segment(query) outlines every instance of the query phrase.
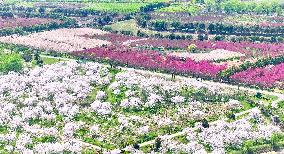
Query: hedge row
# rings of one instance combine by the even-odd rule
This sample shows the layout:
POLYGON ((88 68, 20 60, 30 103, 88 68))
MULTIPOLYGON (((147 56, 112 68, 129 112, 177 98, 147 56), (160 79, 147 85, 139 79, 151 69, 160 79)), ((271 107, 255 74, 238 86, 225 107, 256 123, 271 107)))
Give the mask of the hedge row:
POLYGON ((27 27, 22 27, 10 28, 0 29, 0 36, 7 36, 15 34, 22 35, 28 33, 34 32, 38 32, 46 30, 52 30, 60 28, 76 27, 77 26, 77 22, 75 20, 69 19, 65 19, 64 21, 60 23, 52 22, 47 24, 43 24, 35 25, 27 27))
POLYGON ((142 16, 142 17, 137 19, 137 22, 139 26, 153 30, 160 31, 184 32, 189 33, 206 33, 210 34, 227 35, 248 36, 263 36, 267 37, 280 36, 284 37, 284 26, 275 26, 277 27, 269 26, 263 26, 255 25, 247 26, 239 25, 235 25, 223 23, 211 23, 207 24, 202 22, 191 22, 187 23, 173 22, 161 20, 149 20, 149 19, 142 16))

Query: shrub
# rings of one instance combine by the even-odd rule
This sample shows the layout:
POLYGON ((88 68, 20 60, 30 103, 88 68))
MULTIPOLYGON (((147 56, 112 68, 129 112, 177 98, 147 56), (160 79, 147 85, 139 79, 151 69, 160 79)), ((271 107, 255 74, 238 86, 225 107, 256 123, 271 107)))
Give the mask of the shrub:
POLYGON ((190 52, 194 53, 196 50, 197 46, 194 44, 190 44, 188 47, 189 52, 190 52))
POLYGON ((157 138, 155 141, 155 150, 156 152, 159 151, 160 147, 161 149, 161 145, 162 143, 161 138, 157 138))
POLYGON ((225 39, 225 36, 219 35, 218 35, 214 37, 214 40, 217 41, 221 41, 225 39))
POLYGON ((32 54, 28 52, 26 52, 22 55, 22 59, 23 58, 25 62, 31 62, 33 58, 32 54))
POLYGON ((133 146, 134 149, 138 149, 139 151, 140 147, 139 144, 135 143, 133 146))
POLYGON ((133 36, 133 32, 131 31, 121 31, 121 34, 126 35, 133 36))
POLYGON ((227 118, 232 120, 236 120, 236 118, 235 114, 231 113, 230 112, 227 116, 227 118))
POLYGON ((21 56, 18 54, 13 53, 11 54, 7 54, 1 55, 0 60, 0 72, 5 73, 9 73, 7 72, 13 71, 18 72, 22 70, 23 66, 23 64, 21 56))
POLYGON ((205 119, 203 119, 201 123, 202 123, 202 127, 207 128, 209 128, 209 122, 205 119))

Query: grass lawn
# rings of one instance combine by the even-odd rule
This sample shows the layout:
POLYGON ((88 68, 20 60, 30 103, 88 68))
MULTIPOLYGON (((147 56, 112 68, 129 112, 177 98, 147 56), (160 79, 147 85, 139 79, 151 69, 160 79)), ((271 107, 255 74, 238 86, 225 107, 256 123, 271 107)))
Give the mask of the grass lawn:
POLYGON ((41 57, 41 58, 43 61, 44 65, 48 65, 63 61, 67 61, 65 60, 60 59, 45 57, 41 57))
POLYGON ((133 34, 137 34, 137 32, 139 29, 139 28, 134 19, 130 19, 132 20, 128 20, 117 22, 116 23, 109 25, 104 26, 106 27, 110 27, 112 30, 117 31, 127 31, 125 30, 133 32, 133 34))

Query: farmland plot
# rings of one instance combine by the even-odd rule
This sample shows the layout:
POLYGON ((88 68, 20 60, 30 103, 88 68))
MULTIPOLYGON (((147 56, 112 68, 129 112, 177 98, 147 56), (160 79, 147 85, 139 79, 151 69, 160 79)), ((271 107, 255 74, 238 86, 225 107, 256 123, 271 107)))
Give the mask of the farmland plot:
POLYGON ((0 42, 10 43, 23 45, 41 49, 57 51, 66 52, 78 51, 99 46, 110 44, 110 42, 97 39, 92 39, 84 37, 82 36, 85 35, 103 34, 107 32, 105 32, 100 30, 88 28, 79 28, 75 29, 60 29, 51 31, 47 31, 38 33, 31 34, 26 36, 12 36, 2 37, 0 38, 0 42))

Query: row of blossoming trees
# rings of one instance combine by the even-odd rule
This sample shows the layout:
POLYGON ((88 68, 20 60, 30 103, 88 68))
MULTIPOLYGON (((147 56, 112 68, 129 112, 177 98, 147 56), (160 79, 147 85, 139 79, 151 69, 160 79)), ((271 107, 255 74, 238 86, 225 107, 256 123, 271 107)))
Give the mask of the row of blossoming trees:
MULTIPOLYGON (((131 43, 130 44, 131 48, 125 48, 112 46, 104 47, 98 47, 82 51, 74 52, 74 55, 87 58, 95 59, 106 60, 113 65, 117 64, 162 71, 174 74, 185 74, 210 79, 233 81, 249 83, 238 78, 242 78, 245 74, 236 78, 231 76, 237 73, 249 69, 257 67, 264 67, 270 65, 277 65, 284 61, 282 61, 281 57, 283 53, 281 49, 283 44, 252 43, 248 42, 204 41, 173 40, 163 39, 149 39, 131 43), (224 63, 220 64, 206 59, 199 61, 195 61, 191 58, 187 57, 178 57, 166 54, 162 52, 153 50, 151 47, 163 47, 167 50, 175 49, 176 48, 183 49, 187 48, 190 44, 194 44, 198 50, 204 50, 208 51, 218 49, 223 49, 243 53, 246 55, 239 58, 243 62, 250 58, 254 59, 237 67, 231 67, 224 63), (263 61, 262 59, 255 61, 257 56, 266 57, 274 57, 271 59, 267 58, 263 61), (136 49, 142 46, 144 48, 150 46, 150 49, 136 49), (276 58, 279 60, 274 60, 276 58)), ((258 34, 266 36, 275 36, 276 32, 281 37, 283 29, 282 25, 278 25, 270 27, 263 25, 250 25, 247 27, 239 24, 209 23, 196 22, 190 23, 175 22, 169 23, 157 20, 146 20, 146 22, 154 22, 152 23, 147 23, 144 26, 153 26, 159 29, 154 30, 170 30, 174 32, 178 31, 193 32, 198 32, 202 33, 206 31, 210 34, 218 34, 235 35, 239 34, 244 35, 254 35, 258 34)), ((36 31, 56 29, 62 27, 66 27, 77 24, 73 21, 68 20, 68 24, 54 23, 47 25, 38 25, 30 27, 26 27, 6 30, 7 29, 2 30, 4 35, 10 35, 14 33, 20 33, 23 31, 36 31)), ((95 15, 101 12, 82 11, 74 9, 65 8, 61 9, 54 9, 52 13, 63 14, 67 16, 82 16, 95 15)), ((260 86, 273 87, 280 82, 281 85, 282 80, 277 78, 275 82, 271 82, 270 84, 254 83, 260 86)), ((149 6, 140 10, 143 12, 147 12, 155 7, 160 7, 164 4, 157 4, 157 6, 149 6)), ((138 23, 143 27, 144 22, 142 18, 138 23)), ((41 10, 42 16, 45 16, 44 11, 41 10)), ((51 50, 58 49, 64 49, 52 47, 51 50)), ((41 44, 37 43, 36 47, 41 46, 41 44)), ((24 44, 25 45, 32 45, 33 43, 24 44)), ((24 7, 22 11, 27 11, 24 7)))
POLYGON ((216 77, 217 73, 226 68, 226 66, 222 65, 220 66, 212 64, 206 61, 196 62, 191 59, 182 59, 174 57, 168 56, 164 56, 159 53, 155 51, 144 51, 140 52, 136 50, 122 49, 107 47, 109 48, 95 48, 77 52, 73 53, 78 56, 82 56, 88 58, 99 58, 108 59, 112 61, 112 62, 116 62, 121 64, 125 64, 129 66, 140 67, 151 69, 158 69, 173 73, 180 73, 203 76, 216 77))
MULTIPOLYGON (((257 153, 265 148, 269 150, 284 147, 283 138, 283 103, 273 104, 274 112, 270 109, 272 105, 266 106, 262 105, 271 103, 274 99, 258 93, 243 91, 211 82, 205 82, 192 78, 178 78, 174 80, 166 75, 133 69, 122 68, 123 70, 112 67, 119 65, 165 72, 175 74, 189 75, 208 79, 232 81, 260 85, 266 87, 280 86, 283 79, 283 44, 270 44, 264 43, 213 41, 182 41, 162 39, 158 40, 111 34, 100 30, 89 28, 80 28, 68 29, 64 28, 21 36, 12 36, 0 37, 1 42, 17 44, 8 46, 22 51, 21 45, 27 46, 33 50, 46 50, 59 53, 70 53, 75 56, 109 63, 111 67, 102 64, 90 62, 79 63, 72 60, 66 62, 27 68, 19 73, 11 72, 5 75, 0 75, 0 96, 0 115, 2 122, 0 129, 1 144, 0 153, 93 153, 123 153, 127 151, 131 153, 213 153, 220 154, 235 151, 243 153, 257 153), (217 60, 206 57, 200 60, 189 57, 175 56, 174 53, 182 53, 201 56, 214 54, 217 49, 225 54, 240 55, 239 60, 242 64, 231 67, 230 60, 220 56, 217 60), (142 143, 154 140, 154 146, 144 148, 142 143), (174 138, 162 138, 176 133, 180 136, 174 138), (189 53, 194 48, 195 53, 189 53), (249 79, 255 79, 254 83, 249 79), (97 145, 101 151, 97 151, 97 145)), ((6 60, 5 56, 0 62, 0 72, 2 61, 6 60)))
POLYGON ((202 20, 198 21, 194 21, 187 23, 183 23, 176 21, 174 22, 162 20, 151 20, 142 18, 139 18, 137 23, 142 27, 147 28, 154 30, 161 31, 183 32, 190 33, 203 33, 207 32, 210 34, 234 35, 245 36, 252 36, 250 35, 259 36, 283 36, 283 25, 281 24, 269 23, 264 23, 259 25, 257 24, 252 25, 246 24, 248 25, 242 24, 244 25, 235 24, 223 23, 222 21, 218 23, 210 22, 212 23, 204 23, 202 20))
MULTIPOLYGON (((97 63, 78 63, 74 61, 69 61, 25 70, 20 73, 11 72, 5 75, 0 75, 0 92, 5 95, 0 95, 0 104, 2 108, 0 114, 3 119, 1 130, 2 142, 1 152, 6 153, 18 152, 33 153, 83 153, 88 149, 87 153, 97 152, 101 153, 106 152, 119 153, 126 149, 129 153, 158 151, 162 153, 173 150, 177 153, 182 152, 190 153, 201 152, 224 153, 228 145, 242 147, 245 140, 258 141, 265 138, 268 144, 275 141, 271 138, 275 136, 283 139, 282 131, 278 125, 274 125, 257 109, 252 110, 251 114, 234 119, 235 114, 254 108, 255 103, 251 101, 252 97, 239 93, 234 93, 232 89, 228 89, 214 84, 208 84, 192 79, 181 79, 174 81, 168 77, 132 70, 119 71, 97 63), (156 139, 160 136, 165 136, 182 131, 183 142, 173 139, 159 141, 161 145, 144 149, 138 144, 156 139), (229 121, 225 121, 222 117, 232 115, 229 121), (180 145, 180 149, 170 148, 180 145), (217 120, 215 124, 209 122, 217 120), (96 147, 102 148, 100 152, 96 147)), ((276 141, 278 146, 283 147, 283 143, 276 141)))
MULTIPOLYGON (((8 36, 0 38, 1 42, 20 44, 47 50, 52 50, 69 51, 71 47, 74 48, 72 55, 83 58, 105 61, 112 65, 120 65, 166 72, 173 74, 178 74, 189 75, 206 79, 222 80, 233 83, 243 83, 255 85, 263 87, 281 87, 282 77, 279 73, 284 73, 280 71, 274 73, 277 78, 264 78, 268 81, 263 81, 262 73, 256 74, 262 78, 254 82, 248 82, 248 80, 244 80, 241 78, 255 78, 249 73, 241 73, 244 71, 254 71, 254 68, 259 68, 266 67, 268 75, 271 67, 273 71, 273 65, 279 65, 284 62, 283 53, 283 44, 255 43, 249 42, 203 41, 178 40, 160 39, 143 39, 136 37, 119 35, 108 33, 102 33, 99 31, 83 28, 81 29, 61 29, 43 33, 31 34, 27 36, 21 36, 12 38, 8 36), (189 57, 182 57, 171 54, 168 54, 164 51, 158 51, 153 48, 160 47, 164 47, 164 50, 182 50, 187 49, 189 44, 194 44, 197 50, 209 52, 213 50, 219 50, 219 49, 231 51, 232 55, 242 55, 239 60, 242 64, 230 66, 230 60, 222 59, 229 55, 219 57, 220 60, 209 59, 210 54, 204 54, 201 59, 197 61, 189 57), (64 34, 67 31, 74 32, 71 37, 78 38, 82 42, 90 42, 85 46, 87 50, 83 50, 83 46, 75 42, 67 41, 69 36, 64 34), (92 40, 96 40, 99 43, 97 47, 91 43, 92 40), (64 35, 65 37, 56 38, 57 35, 64 35), (44 38, 48 38, 53 41, 44 40, 44 38), (233 74, 240 73, 237 77, 233 74), (52 47, 46 44, 52 44, 52 47), (52 43, 55 41, 60 43, 52 43), (71 44, 70 48, 67 44, 71 44), (96 39, 93 38, 94 35, 96 39)), ((224 52, 224 54, 230 54, 230 52, 224 52)), ((278 70, 281 66, 274 69, 278 70)))
MULTIPOLYGON (((100 47, 79 51, 72 53, 76 56, 99 60, 103 59, 113 65, 120 65, 143 68, 154 70, 164 71, 169 73, 189 75, 202 78, 227 81, 233 83, 244 83, 250 85, 256 85, 262 87, 282 87, 283 77, 283 71, 280 69, 284 60, 283 52, 282 50, 283 44, 258 43, 246 42, 234 42, 218 41, 214 42, 208 41, 195 41, 159 39, 143 39, 145 40, 134 41, 130 43, 131 48, 119 46, 121 47, 114 46, 100 47), (198 50, 209 51, 219 49, 223 49, 244 54, 239 60, 241 64, 234 66, 228 66, 230 62, 225 60, 225 63, 220 64, 216 61, 206 60, 206 56, 202 61, 196 61, 188 57, 179 57, 167 54, 163 51, 157 51, 152 49, 156 47, 163 47, 166 49, 186 49, 189 44, 194 44, 198 50), (254 71, 258 70, 262 70, 266 72, 265 74, 254 71), (268 78, 267 74, 270 74, 275 77, 268 78), (255 81, 250 81, 248 80, 258 77, 255 81)), ((116 39, 112 36, 109 36, 111 42, 116 39)), ((135 40, 135 38, 131 37, 130 38, 135 40)))
MULTIPOLYGON (((78 63, 74 60, 41 67, 26 68, 20 73, 11 72, 0 76, 0 92, 5 95, 0 95, 0 104, 3 108, 0 116, 5 117, 1 131, 3 144, 0 151, 9 153, 13 151, 20 152, 51 153, 55 152, 60 153, 67 152, 80 153, 86 150, 95 151, 92 147, 86 147, 86 143, 98 146, 102 148, 100 152, 108 152, 119 153, 126 149, 132 153, 158 151, 162 153, 172 150, 176 153, 183 152, 189 153, 200 152, 204 153, 209 152, 218 153, 227 151, 226 146, 239 146, 240 150, 250 151, 242 147, 247 140, 254 141, 265 139, 270 147, 275 143, 282 148, 284 144, 272 138, 276 137, 282 139, 280 126, 272 124, 265 116, 259 109, 255 109, 249 114, 237 118, 237 114, 255 107, 255 102, 251 100, 255 98, 242 92, 215 84, 202 82, 195 79, 183 79, 171 80, 170 77, 143 71, 127 69, 122 71, 97 63, 90 62, 84 63, 78 63), (181 131, 182 142, 174 138, 160 141, 162 145, 158 145, 159 136, 165 136, 181 131), (155 140, 155 147, 146 148, 140 147, 140 143, 155 140), (20 129, 19 136, 15 136, 15 132, 20 129), (229 117, 229 121, 224 120, 225 115, 229 117), (179 148, 171 148, 171 146, 179 146, 179 148), (215 124, 210 122, 217 120, 215 124)), ((105 54, 112 58, 117 58, 121 52, 114 48, 110 51, 119 52, 114 57, 105 49, 105 54)), ((132 51, 127 51, 122 56, 132 55, 132 51)), ((104 52, 94 52, 99 56, 103 57, 104 52)), ((190 64, 196 66, 201 63, 194 62, 190 64)), ((79 34, 88 30, 84 29, 79 34)), ((256 148, 255 153, 260 149, 256 148)), ((236 149, 232 147, 228 150, 236 149)), ((141 56, 143 60, 148 61, 141 56)))

